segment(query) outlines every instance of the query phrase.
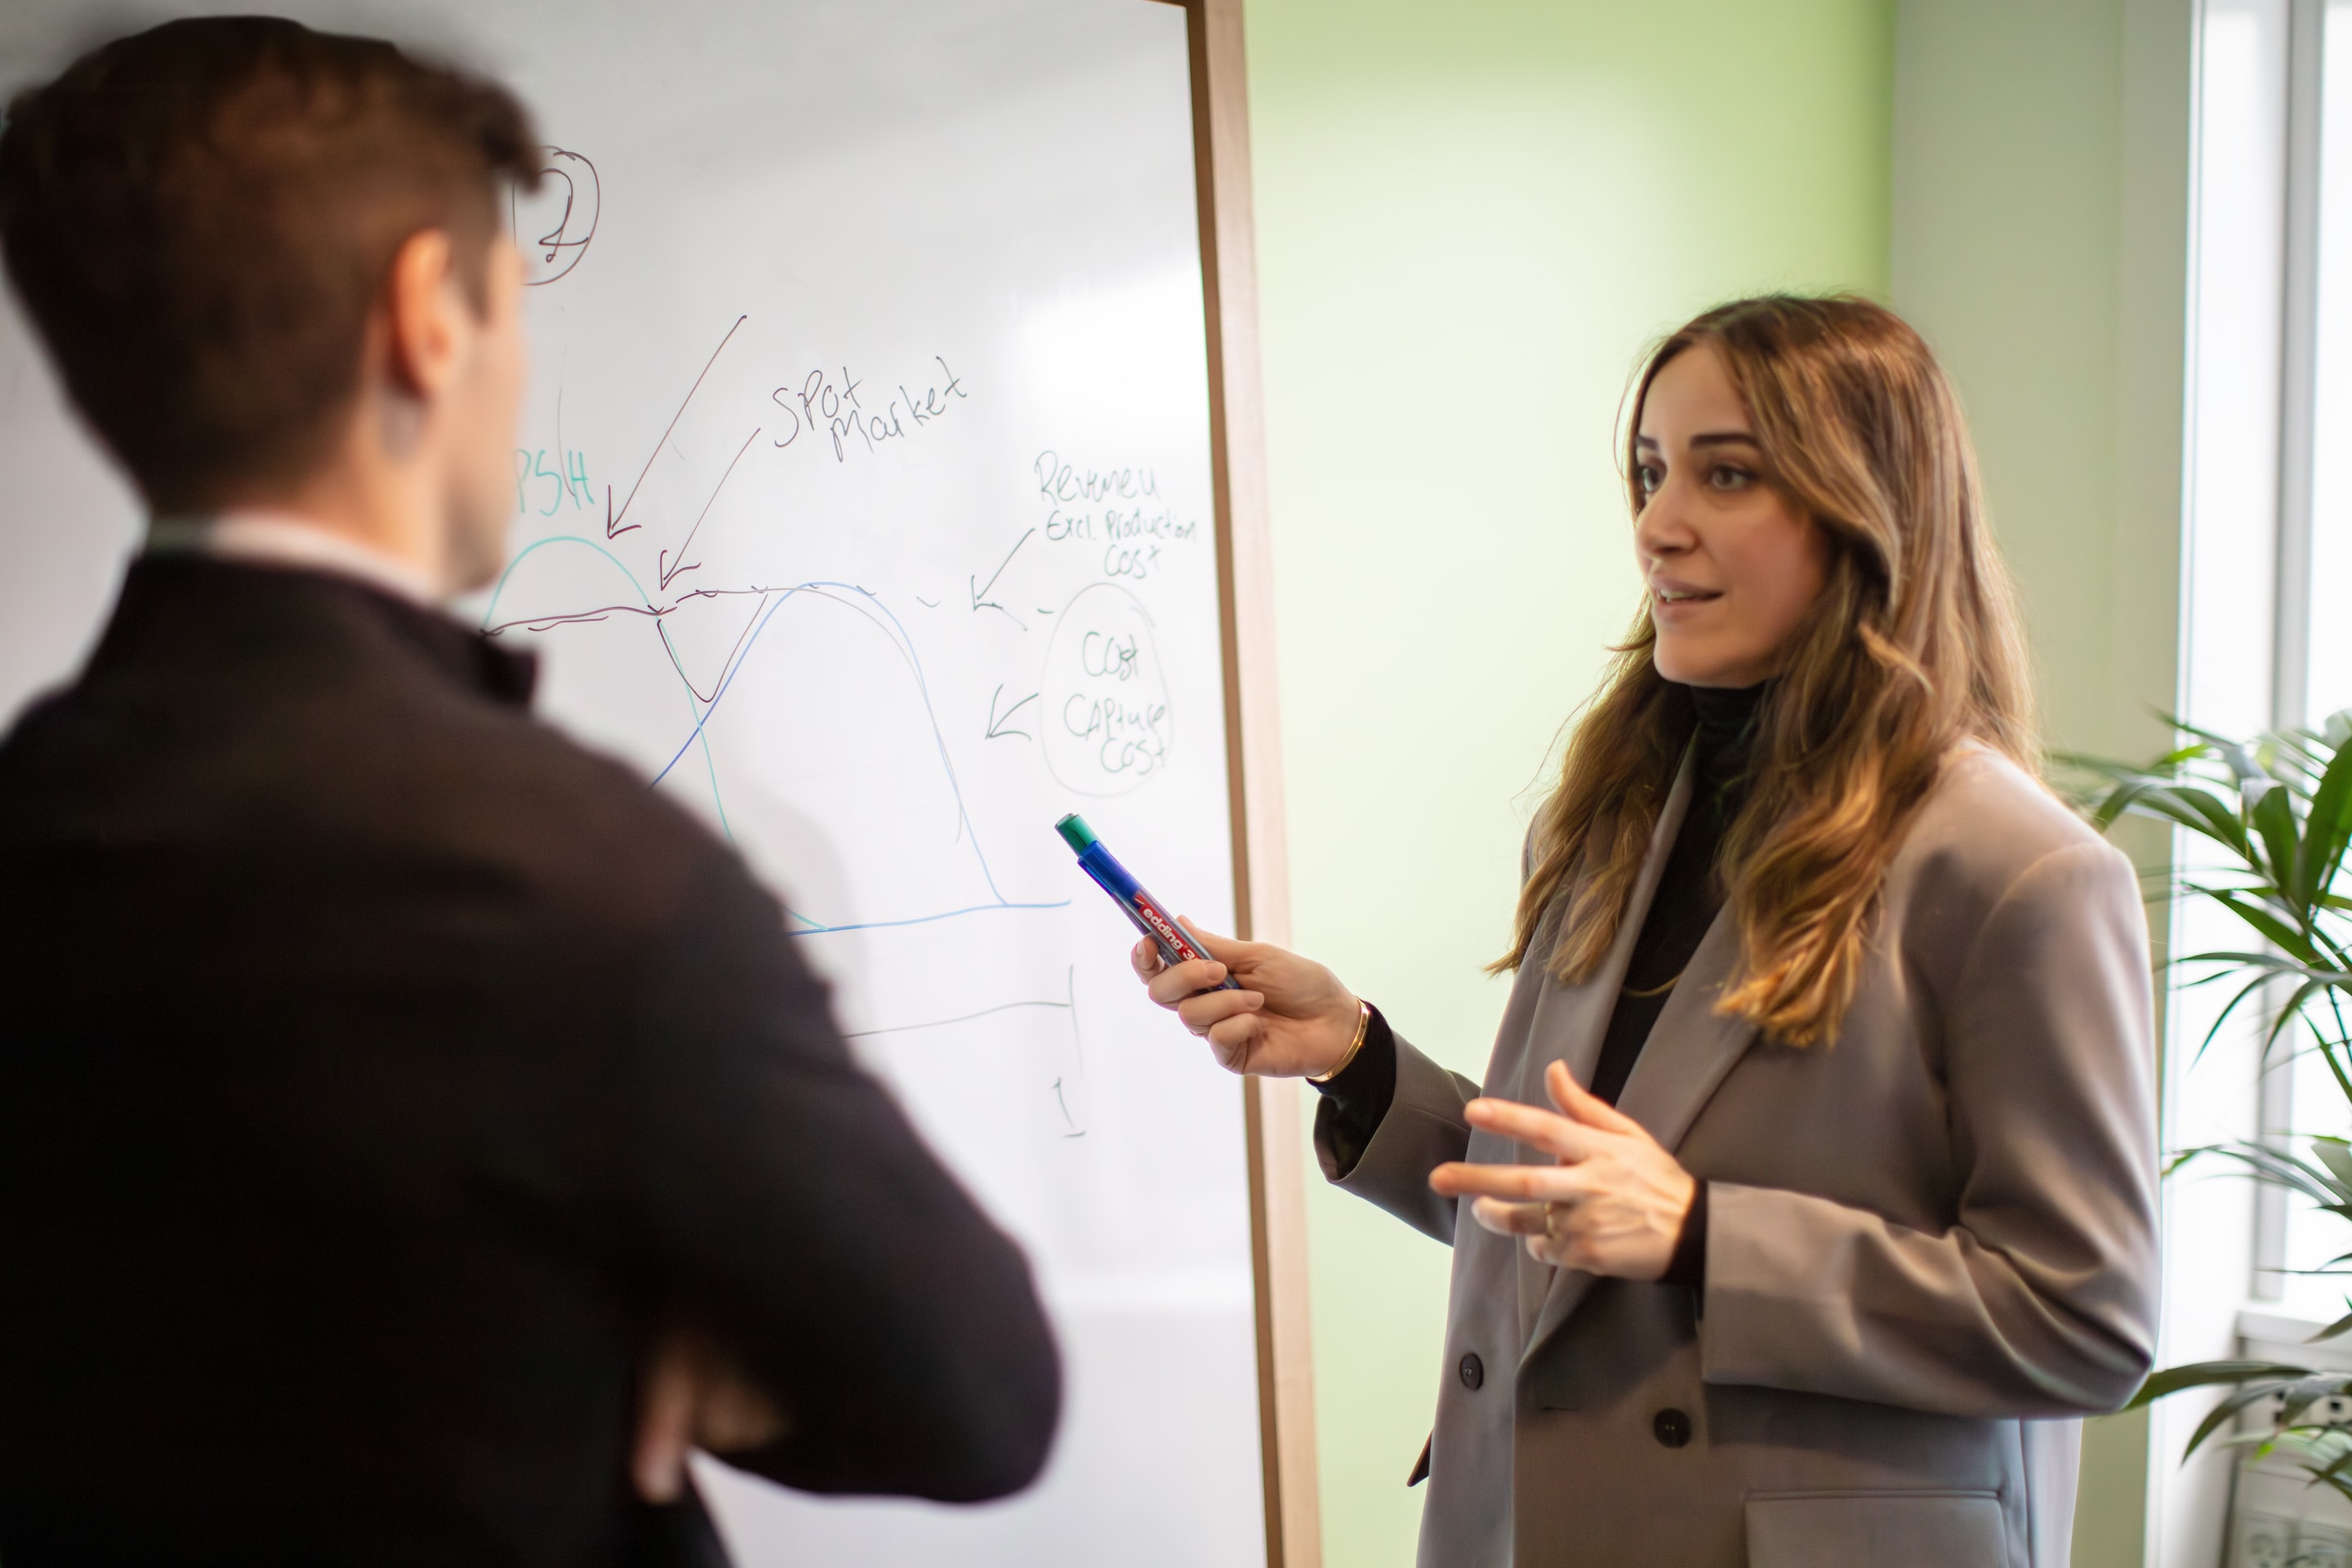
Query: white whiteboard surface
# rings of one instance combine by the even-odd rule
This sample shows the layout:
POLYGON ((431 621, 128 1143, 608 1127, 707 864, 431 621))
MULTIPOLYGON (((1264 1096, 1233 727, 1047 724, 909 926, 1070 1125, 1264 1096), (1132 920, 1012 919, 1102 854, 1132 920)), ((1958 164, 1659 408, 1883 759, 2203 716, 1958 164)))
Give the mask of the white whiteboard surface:
MULTIPOLYGON (((1062 1341, 1068 1392, 1058 1447, 1037 1489, 979 1509, 808 1499, 706 1465, 702 1481, 743 1564, 1252 1564, 1265 1561, 1249 1225, 1240 1091, 1141 999, 1124 966, 1129 928, 1074 867, 1050 824, 1077 808, 1166 900, 1227 930, 1234 908, 1202 283, 1184 11, 1150 0, 501 0, 269 6, 317 26, 388 36, 491 70, 530 103, 562 176, 514 216, 531 254, 533 375, 518 455, 513 566, 464 613, 542 655, 541 713, 635 766, 731 839, 789 902, 861 1053, 1034 1263, 1062 1341)), ((0 714, 71 673, 100 624, 138 520, 133 500, 74 429, 12 303, 0 331, 0 714)), ((76 0, 15 0, 0 16, 0 89, 47 75, 90 37, 76 0)), ((112 13, 123 26, 207 8, 175 5, 112 13)))

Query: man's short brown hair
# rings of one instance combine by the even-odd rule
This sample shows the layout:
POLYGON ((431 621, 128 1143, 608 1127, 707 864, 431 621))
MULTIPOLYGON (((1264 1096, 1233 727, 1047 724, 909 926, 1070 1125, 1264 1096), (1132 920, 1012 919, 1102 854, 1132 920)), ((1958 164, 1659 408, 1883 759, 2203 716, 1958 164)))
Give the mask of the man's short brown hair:
POLYGON ((296 481, 323 460, 356 396, 365 322, 399 247, 420 229, 447 229, 478 303, 488 243, 499 229, 502 179, 533 184, 541 161, 527 111, 497 84, 416 61, 386 42, 322 33, 277 17, 210 17, 173 22, 97 47, 50 83, 17 95, 0 139, 0 254, 76 405, 161 512, 195 511, 222 504, 242 488, 296 481))

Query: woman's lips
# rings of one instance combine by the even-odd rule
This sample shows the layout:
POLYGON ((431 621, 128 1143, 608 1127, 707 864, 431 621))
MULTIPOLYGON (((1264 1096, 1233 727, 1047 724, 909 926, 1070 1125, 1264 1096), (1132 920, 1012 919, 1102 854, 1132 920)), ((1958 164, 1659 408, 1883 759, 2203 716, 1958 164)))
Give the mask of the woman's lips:
POLYGON ((1694 609, 1698 605, 1713 602, 1722 596, 1721 592, 1695 584, 1672 581, 1661 581, 1651 584, 1654 611, 1670 616, 1694 609))

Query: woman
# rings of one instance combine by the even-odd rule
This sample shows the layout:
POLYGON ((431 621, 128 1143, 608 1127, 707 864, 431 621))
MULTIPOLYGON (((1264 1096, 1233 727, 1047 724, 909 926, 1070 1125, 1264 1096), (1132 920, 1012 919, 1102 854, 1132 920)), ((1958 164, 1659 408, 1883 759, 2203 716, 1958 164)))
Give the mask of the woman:
POLYGON ((2152 1042, 2146 932, 2133 868, 2036 783, 2023 651, 1956 398, 1921 339, 1867 300, 1768 297, 1717 308, 1664 341, 1638 383, 1626 461, 1645 605, 1529 834, 1513 949, 1498 965, 1517 974, 1482 1091, 1419 1054, 1324 967, 1275 947, 1205 937, 1213 961, 1161 968, 1146 943, 1135 958, 1150 988, 1232 1070, 1309 1077, 1322 1092, 1315 1139, 1328 1176, 1456 1249, 1420 1561, 1428 1568, 1634 1564, 2063 1565, 2067 1560, 2081 1415, 2123 1404, 2149 1364, 2154 1311, 2152 1042))

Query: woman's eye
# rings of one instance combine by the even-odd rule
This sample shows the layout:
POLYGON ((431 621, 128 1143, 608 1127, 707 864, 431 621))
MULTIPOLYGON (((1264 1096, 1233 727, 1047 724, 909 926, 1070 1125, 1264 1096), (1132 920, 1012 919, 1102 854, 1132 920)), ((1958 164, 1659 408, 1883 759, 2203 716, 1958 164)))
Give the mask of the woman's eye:
POLYGON ((1708 475, 1711 488, 1726 490, 1741 489, 1753 479, 1753 475, 1746 470, 1727 465, 1715 467, 1708 475))
POLYGON ((1636 467, 1637 482, 1642 492, 1645 495, 1654 494, 1664 480, 1660 471, 1654 465, 1643 464, 1636 467))

